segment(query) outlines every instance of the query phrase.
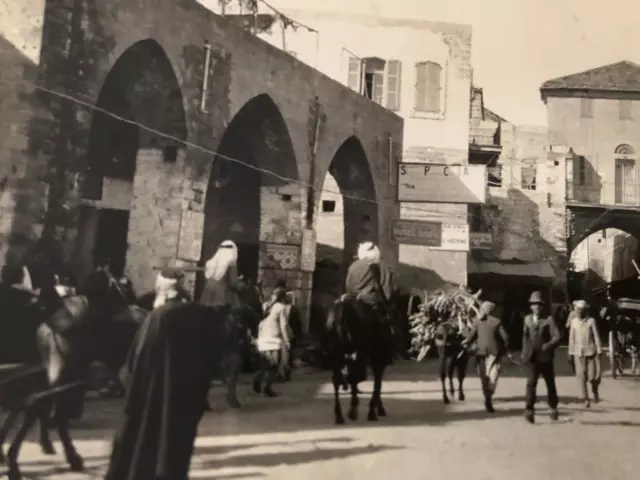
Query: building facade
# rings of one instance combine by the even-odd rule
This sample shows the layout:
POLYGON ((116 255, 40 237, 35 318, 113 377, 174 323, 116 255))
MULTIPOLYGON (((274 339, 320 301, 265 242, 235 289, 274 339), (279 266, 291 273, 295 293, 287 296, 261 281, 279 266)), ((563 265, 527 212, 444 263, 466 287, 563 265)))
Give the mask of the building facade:
POLYGON ((0 165, 2 169, 2 261, 29 262, 38 252, 71 267, 79 278, 87 273, 97 250, 110 255, 131 278, 138 294, 152 289, 157 269, 172 263, 195 268, 209 258, 223 239, 230 238, 240 246, 240 272, 269 288, 282 276, 296 292, 303 312, 309 307, 315 258, 315 212, 325 174, 331 169, 351 198, 345 250, 354 251, 359 242, 374 237, 393 266, 397 260, 397 246, 388 240, 392 221, 398 215, 388 149, 379 147, 390 142, 402 147, 403 119, 195 2, 158 1, 154 2, 110 0, 98 3, 44 1, 14 2, 0 7, 1 48, 0 53, 0 165))
POLYGON ((563 291, 566 275, 565 199, 564 162, 557 162, 554 153, 549 152, 546 128, 515 125, 485 107, 482 89, 474 88, 472 97, 470 127, 470 163, 487 165, 488 200, 485 205, 472 206, 470 212, 471 236, 471 253, 469 257, 469 282, 473 287, 482 288, 487 296, 496 302, 507 320, 527 302, 526 296, 534 289, 540 289, 549 294, 563 291))
MULTIPOLYGON (((225 6, 227 17, 236 21, 255 22, 266 26, 259 36, 312 66, 404 119, 403 147, 393 142, 386 142, 379 147, 388 150, 396 168, 399 161, 435 164, 467 164, 469 149, 469 94, 471 86, 471 26, 425 21, 387 19, 363 15, 354 15, 305 10, 303 6, 278 12, 262 5, 254 18, 232 4, 225 6), (286 15, 284 19, 277 17, 279 13, 286 15)), ((460 249, 432 248, 421 245, 399 244, 399 281, 415 288, 433 288, 446 283, 465 284, 467 280, 468 241, 460 249)), ((343 232, 341 185, 328 175, 324 185, 324 195, 318 218, 319 258, 340 258, 343 232)), ((468 231, 468 203, 441 203, 432 196, 429 203, 404 203, 400 205, 402 219, 441 222, 444 229, 468 231)))
POLYGON ((616 239, 616 235, 607 235, 610 229, 620 229, 636 238, 640 238, 640 204, 637 150, 640 140, 640 65, 624 61, 547 81, 541 86, 541 96, 547 107, 550 144, 560 146, 568 151, 566 163, 566 177, 569 255, 575 252, 577 263, 584 263, 584 256, 602 256, 600 272, 606 278, 613 274, 614 265, 618 275, 634 274, 630 259, 638 254, 628 252, 634 249, 634 242, 623 235, 616 239), (582 247, 578 247, 588 236, 601 231, 611 239, 589 241, 582 247), (587 246, 592 247, 592 255, 586 253, 587 246))

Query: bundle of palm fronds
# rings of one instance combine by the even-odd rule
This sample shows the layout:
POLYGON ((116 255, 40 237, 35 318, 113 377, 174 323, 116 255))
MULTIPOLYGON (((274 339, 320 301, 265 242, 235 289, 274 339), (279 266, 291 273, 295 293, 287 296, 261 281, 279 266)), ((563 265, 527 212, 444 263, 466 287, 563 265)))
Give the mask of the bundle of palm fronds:
POLYGON ((411 346, 412 353, 417 354, 417 361, 421 361, 427 354, 434 344, 438 342, 438 332, 443 327, 449 327, 459 332, 471 326, 472 319, 478 315, 479 299, 482 289, 473 294, 466 288, 462 286, 455 290, 445 291, 441 290, 433 293, 424 292, 424 302, 418 306, 418 313, 411 314, 413 304, 409 304, 409 314, 410 332, 412 337, 411 346))

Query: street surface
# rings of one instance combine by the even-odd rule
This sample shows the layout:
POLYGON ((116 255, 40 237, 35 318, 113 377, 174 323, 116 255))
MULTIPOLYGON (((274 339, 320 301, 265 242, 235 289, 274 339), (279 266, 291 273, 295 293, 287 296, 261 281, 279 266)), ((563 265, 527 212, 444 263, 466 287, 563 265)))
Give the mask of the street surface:
MULTIPOLYGON (((292 383, 276 385, 282 397, 271 399, 257 396, 250 390, 250 378, 244 378, 240 388, 241 412, 228 409, 223 401, 224 388, 216 385, 210 394, 216 411, 207 413, 202 422, 191 471, 192 479, 335 479, 470 480, 608 479, 637 479, 640 466, 637 449, 640 426, 640 383, 639 379, 605 377, 602 388, 603 402, 588 409, 576 402, 577 385, 565 362, 565 354, 560 352, 558 387, 562 399, 560 421, 552 424, 544 401, 546 393, 542 382, 539 389, 542 399, 536 425, 529 425, 523 418, 524 377, 521 367, 510 365, 503 369, 493 415, 484 413, 478 380, 472 371, 466 383, 467 401, 442 405, 434 361, 420 365, 404 362, 391 367, 383 388, 383 397, 389 416, 376 423, 366 422, 366 410, 371 384, 364 383, 359 422, 339 426, 333 424, 332 392, 327 373, 297 371, 292 383)), ((102 478, 108 457, 111 439, 121 405, 118 400, 91 400, 84 419, 72 430, 78 451, 85 457, 87 470, 84 474, 68 473, 62 455, 47 457, 41 454, 33 432, 22 450, 21 465, 26 479, 79 480, 102 478)), ((344 396, 343 405, 346 409, 349 400, 344 396)))

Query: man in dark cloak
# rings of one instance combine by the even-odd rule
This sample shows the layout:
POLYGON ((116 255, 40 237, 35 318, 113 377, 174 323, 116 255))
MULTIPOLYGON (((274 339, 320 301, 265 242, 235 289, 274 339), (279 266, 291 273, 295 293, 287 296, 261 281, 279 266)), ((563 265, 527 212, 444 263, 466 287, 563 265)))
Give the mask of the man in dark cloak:
POLYGON ((123 381, 127 389, 123 418, 115 436, 110 463, 105 480, 187 480, 198 424, 204 412, 214 363, 228 337, 224 321, 212 321, 212 316, 224 314, 217 309, 192 303, 185 299, 180 285, 183 275, 180 271, 164 270, 158 277, 156 288, 157 295, 153 310, 143 324, 134 342, 126 365, 123 370, 123 381))

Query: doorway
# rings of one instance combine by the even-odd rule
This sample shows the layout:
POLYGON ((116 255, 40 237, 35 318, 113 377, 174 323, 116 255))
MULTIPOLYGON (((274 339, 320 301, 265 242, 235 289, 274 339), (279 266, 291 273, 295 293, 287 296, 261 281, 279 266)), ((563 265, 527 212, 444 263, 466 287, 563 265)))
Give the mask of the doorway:
POLYGON ((101 209, 99 215, 95 243, 95 251, 108 256, 112 262, 112 271, 117 275, 123 274, 126 264, 126 257, 128 246, 127 240, 130 214, 128 210, 101 209))
POLYGON ((636 189, 636 161, 633 159, 623 159, 619 158, 615 160, 615 204, 636 204, 637 200, 636 189))

